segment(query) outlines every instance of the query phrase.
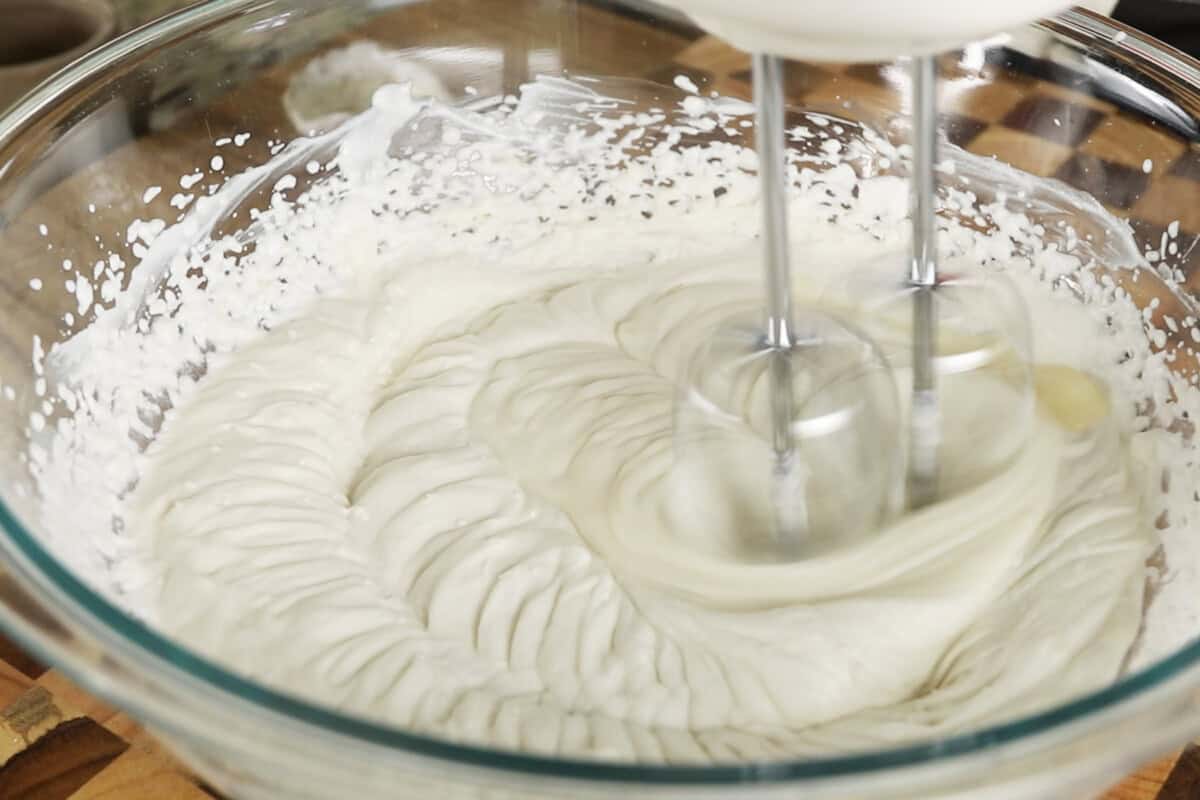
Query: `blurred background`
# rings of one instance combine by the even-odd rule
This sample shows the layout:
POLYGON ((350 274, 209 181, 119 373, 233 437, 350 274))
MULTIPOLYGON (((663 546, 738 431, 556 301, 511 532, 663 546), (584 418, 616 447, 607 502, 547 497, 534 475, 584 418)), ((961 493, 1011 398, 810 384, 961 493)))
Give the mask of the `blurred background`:
MULTIPOLYGON (((195 0, 0 0, 0 109, 4 108, 53 72, 112 37, 191 4, 195 0)), ((1200 59, 1200 0, 1120 0, 1112 14, 1119 20, 1148 33, 1200 59)), ((191 72, 227 69, 223 59, 216 57, 188 65, 191 72)), ((1115 0, 1078 0, 1091 8, 1112 9, 1115 0)), ((279 53, 267 51, 263 57, 275 57, 279 53)), ((611 0, 597 0, 597 4, 604 5, 611 0)), ((338 5, 331 0, 331 9, 338 5)))
MULTIPOLYGON (((1141 29, 1200 59, 1200 0, 1121 0, 1113 13, 1114 17, 1134 27, 1141 29)), ((126 30, 169 12, 190 4, 194 0, 112 0, 120 28, 126 30)), ((0 0, 0 6, 6 1, 0 0)))
POLYGON ((1114 17, 1132 26, 1148 33, 1195 57, 1200 59, 1200 2, 1196 0, 1122 0, 1113 13, 1114 17))

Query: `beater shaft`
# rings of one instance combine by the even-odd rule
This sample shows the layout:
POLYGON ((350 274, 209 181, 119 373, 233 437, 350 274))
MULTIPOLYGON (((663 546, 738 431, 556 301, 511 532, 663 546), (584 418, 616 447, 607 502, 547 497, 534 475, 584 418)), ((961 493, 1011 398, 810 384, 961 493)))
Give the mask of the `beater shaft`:
MULTIPOLYGON (((756 131, 763 215, 763 243, 767 313, 765 322, 767 343, 772 350, 786 350, 791 346, 792 290, 790 277, 786 187, 785 133, 782 60, 775 56, 756 54, 753 61, 754 90, 757 109, 756 131)), ((776 358, 771 361, 771 413, 773 446, 778 457, 789 457, 793 447, 791 424, 793 412, 792 384, 788 358, 776 358)))
POLYGON ((790 276, 787 207, 787 168, 785 144, 784 60, 775 56, 760 53, 753 56, 754 93, 757 111, 756 131, 763 216, 762 228, 767 312, 765 321, 767 345, 771 352, 769 368, 770 420, 775 463, 773 488, 776 526, 782 536, 793 537, 806 526, 802 479, 795 474, 794 443, 792 421, 795 414, 792 367, 789 351, 793 345, 792 316, 792 290, 790 276))
POLYGON ((936 353, 936 313, 933 294, 937 283, 936 232, 934 205, 936 186, 934 170, 937 156, 937 65, 935 56, 923 55, 912 58, 912 169, 910 181, 912 234, 912 249, 909 281, 913 289, 912 389, 908 471, 907 478, 909 505, 916 508, 932 503, 936 496, 939 470, 940 416, 934 360, 936 353))

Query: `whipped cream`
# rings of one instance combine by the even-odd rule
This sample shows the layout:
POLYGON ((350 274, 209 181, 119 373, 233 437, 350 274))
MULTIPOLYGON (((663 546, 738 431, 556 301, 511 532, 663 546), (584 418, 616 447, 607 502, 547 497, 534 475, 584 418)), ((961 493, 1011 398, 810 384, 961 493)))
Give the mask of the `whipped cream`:
MULTIPOLYGON (((74 410, 70 424, 42 432, 31 458, 52 530, 89 529, 93 556, 62 549, 99 587, 159 628, 230 668, 310 699, 436 735, 537 752, 667 762, 721 762, 851 750, 951 733, 1045 707, 1114 680, 1125 667, 1142 621, 1147 558, 1158 545, 1151 523, 1162 511, 1161 471, 1184 446, 1151 425, 1144 401, 1195 403, 1143 335, 1146 321, 1126 291, 1093 264, 1129 264, 1129 239, 1094 202, 955 152, 957 175, 998 177, 991 200, 951 187, 944 236, 944 264, 956 274, 1004 272, 1027 300, 1033 324, 1039 395, 1028 444, 996 473, 847 547, 795 563, 746 563, 721 556, 720 531, 678 523, 673 513, 671 415, 681 368, 712 320, 759 304, 755 155, 737 141, 747 108, 721 98, 628 101, 582 82, 538 81, 512 100, 452 109, 386 86, 370 110, 328 134, 295 142, 271 164, 236 178, 150 241, 132 283, 87 329, 46 355, 46 373, 74 410), (1055 240, 1008 202, 1020 191, 1022 209, 1071 208, 1096 231, 1055 240), (242 231, 206 238, 263 181, 276 182, 272 199, 242 231), (119 524, 97 531, 95 508, 109 508, 119 524), (98 462, 106 464, 103 481, 82 479, 98 462), (732 141, 687 142, 707 130, 732 141), (1097 391, 1081 374, 1099 375, 1108 391, 1097 391)), ((901 156, 885 141, 848 121, 815 116, 796 130, 790 209, 801 298, 823 299, 861 266, 903 260, 904 181, 886 172, 901 156)), ((1180 643, 1166 633, 1136 658, 1152 660, 1180 643)), ((1187 531, 1185 504, 1174 503, 1171 524, 1187 531)))
MULTIPOLYGON (((671 497, 672 409, 686 350, 724 310, 756 304, 754 244, 748 239, 709 257, 615 259, 527 268, 520 257, 479 266, 467 258, 381 271, 381 283, 324 300, 235 353, 163 427, 131 505, 132 533, 164 568, 157 608, 159 622, 185 641, 269 682, 410 727, 503 747, 623 759, 720 761, 777 757, 944 733, 1045 704, 1114 679, 1137 632, 1149 545, 1121 440, 1107 426, 1072 435, 1044 414, 1025 450, 1001 473, 848 549, 788 564, 744 564, 708 552, 704 528, 671 524, 671 497)), ((883 255, 864 237, 819 227, 806 233, 817 241, 837 236, 844 262, 883 255)), ((620 233, 600 226, 576 244, 604 252, 602 238, 620 233)), ((650 227, 669 247, 687 228, 650 227)))

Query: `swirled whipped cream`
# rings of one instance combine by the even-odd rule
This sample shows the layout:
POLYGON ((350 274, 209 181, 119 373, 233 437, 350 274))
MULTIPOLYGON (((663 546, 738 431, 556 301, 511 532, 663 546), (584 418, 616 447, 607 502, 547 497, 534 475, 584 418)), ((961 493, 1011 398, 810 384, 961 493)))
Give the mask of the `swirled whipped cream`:
MULTIPOLYGON (((945 199, 945 262, 952 272, 1005 272, 1029 305, 1040 388, 1030 442, 993 475, 846 547, 792 563, 746 563, 718 557, 703 539, 714 532, 679 525, 669 484, 673 399, 689 352, 711 321, 759 302, 755 155, 737 140, 746 109, 733 102, 690 97, 673 110, 611 98, 586 85, 543 80, 507 103, 460 110, 381 89, 372 109, 329 134, 295 143, 272 164, 197 205, 187 235, 217 224, 253 185, 325 153, 302 187, 284 179, 249 227, 180 253, 171 228, 153 243, 128 294, 48 361, 64 383, 89 387, 76 415, 95 452, 105 454, 122 490, 101 489, 119 520, 108 549, 120 552, 110 591, 163 630, 228 667, 302 696, 419 731, 490 745, 574 756, 665 762, 726 762, 858 749, 943 735, 1039 709, 1113 681, 1123 670, 1138 636, 1158 503, 1150 489, 1161 470, 1139 401, 1171 383, 1169 369, 1154 369, 1139 310, 1093 258, 1120 250, 1121 240, 1063 247, 1006 202, 952 189, 945 199), (109 375, 82 352, 130 353, 139 375, 109 375), (145 299, 165 289, 172 299, 165 314, 145 299), (135 414, 144 452, 127 436, 135 414), (730 141, 690 140, 706 130, 730 141)), ((816 117, 797 130, 791 221, 803 300, 817 302, 841 274, 903 254, 904 181, 879 166, 899 157, 885 142, 848 122, 816 117)), ((1061 186, 1026 195, 1027 208, 1064 201, 1061 186)), ((999 169, 958 154, 960 172, 999 169)))

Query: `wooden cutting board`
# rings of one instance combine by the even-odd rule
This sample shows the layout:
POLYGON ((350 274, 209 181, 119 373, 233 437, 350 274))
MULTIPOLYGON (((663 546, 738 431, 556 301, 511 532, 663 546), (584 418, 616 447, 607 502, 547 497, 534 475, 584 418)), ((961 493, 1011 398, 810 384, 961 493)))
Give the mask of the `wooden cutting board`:
MULTIPOLYGON (((1144 243, 1156 243, 1173 220, 1179 219, 1179 268, 1200 287, 1200 202, 1180 209, 1178 196, 1200 196, 1200 148, 1164 130, 1147 130, 1061 73, 1039 74, 988 81, 956 93, 942 120, 951 141, 975 153, 999 156, 1032 173, 1052 176, 1094 192, 1113 212, 1129 220, 1144 243)), ((215 796, 179 769, 168 754, 130 718, 76 688, 60 674, 37 663, 0 638, 0 800, 142 800, 188 800, 215 796)), ((528 69, 529 54, 557 48, 565 68, 592 74, 637 74, 669 84, 675 75, 687 74, 702 90, 749 96, 747 57, 693 30, 655 28, 602 2, 580 8, 570 19, 548 20, 541 31, 517 28, 511 6, 535 4, 538 0, 447 0, 404 7, 371 23, 369 38, 395 46, 436 43, 444 47, 486 45, 504 53, 507 77, 521 79, 521 58, 528 69)), ((202 124, 211 138, 237 133, 243 109, 275 120, 279 138, 295 136, 278 101, 289 77, 306 58, 293 52, 262 55, 280 63, 222 96, 191 102, 184 75, 182 87, 157 88, 184 100, 170 128, 154 132, 164 119, 141 120, 146 133, 113 154, 114 163, 137 164, 123 176, 133 183, 119 187, 110 212, 116 220, 173 213, 165 204, 174 188, 168 188, 149 210, 139 201, 146 185, 175 186, 180 175, 209 160, 209 146, 190 153, 179 131, 202 124)), ((883 68, 874 65, 793 65, 789 73, 789 99, 796 104, 833 111, 849 102, 894 97, 883 68)), ((1200 800, 1200 750, 1191 747, 1148 765, 1105 796, 1105 800, 1200 800)), ((38 211, 58 233, 79 230, 79 247, 91 245, 90 228, 104 219, 85 217, 88 170, 37 199, 38 211)), ((4 303, 0 315, 12 319, 56 320, 64 311, 48 291, 4 303)), ((46 242, 29 228, 4 234, 8 264, 20 265, 22 252, 42 252, 46 242)), ((227 155, 226 174, 264 157, 265 142, 227 155)), ((28 277, 10 275, 12 285, 23 286, 28 277)))

